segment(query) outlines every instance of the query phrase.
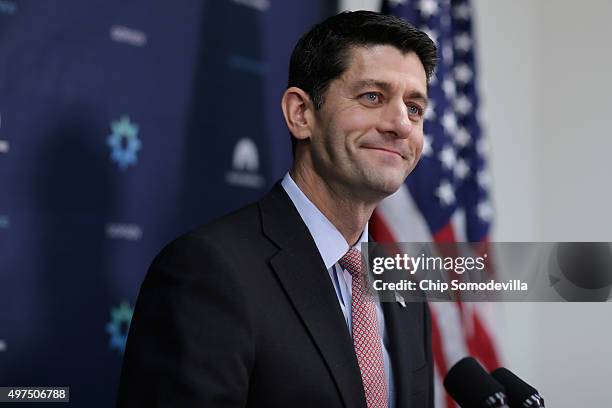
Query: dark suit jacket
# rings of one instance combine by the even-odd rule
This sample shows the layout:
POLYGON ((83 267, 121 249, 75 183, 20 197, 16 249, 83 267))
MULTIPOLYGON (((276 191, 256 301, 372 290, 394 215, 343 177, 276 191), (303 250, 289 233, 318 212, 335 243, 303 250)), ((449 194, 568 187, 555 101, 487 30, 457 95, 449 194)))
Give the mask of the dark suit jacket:
MULTIPOLYGON (((118 398, 118 407, 265 407, 366 408, 361 378, 352 342, 331 281, 322 259, 306 226, 282 187, 278 184, 259 203, 253 204, 179 238, 164 248, 154 261, 142 285, 131 324, 124 359, 118 398)), ((429 307, 423 303, 408 303, 403 308, 397 303, 382 303, 389 337, 397 407, 433 407, 433 365, 431 352, 429 307)))

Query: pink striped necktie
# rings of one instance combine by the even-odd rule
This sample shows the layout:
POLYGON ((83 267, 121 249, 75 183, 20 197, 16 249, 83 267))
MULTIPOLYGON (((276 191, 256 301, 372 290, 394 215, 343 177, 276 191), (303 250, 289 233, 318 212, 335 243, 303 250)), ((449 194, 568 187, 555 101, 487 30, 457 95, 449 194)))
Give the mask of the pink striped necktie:
POLYGON ((376 311, 376 305, 373 297, 368 288, 362 256, 359 250, 352 248, 337 262, 352 275, 352 297, 351 301, 353 342, 358 363, 360 370, 368 408, 388 408, 388 400, 387 384, 385 376, 383 355, 376 311))

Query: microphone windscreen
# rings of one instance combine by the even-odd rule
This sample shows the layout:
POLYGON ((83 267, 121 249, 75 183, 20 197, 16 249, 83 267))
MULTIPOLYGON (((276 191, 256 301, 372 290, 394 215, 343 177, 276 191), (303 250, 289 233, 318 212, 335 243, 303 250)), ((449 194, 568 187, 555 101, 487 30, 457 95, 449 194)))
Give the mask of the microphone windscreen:
POLYGON ((501 367, 490 373, 498 382, 504 386, 508 398, 511 406, 522 406, 524 401, 532 399, 533 396, 539 395, 538 391, 506 368, 501 367))
POLYGON ((447 374, 444 380, 444 385, 447 391, 461 407, 485 407, 488 401, 495 397, 499 398, 501 393, 503 400, 504 389, 502 385, 498 382, 472 357, 465 357, 454 365, 447 374))

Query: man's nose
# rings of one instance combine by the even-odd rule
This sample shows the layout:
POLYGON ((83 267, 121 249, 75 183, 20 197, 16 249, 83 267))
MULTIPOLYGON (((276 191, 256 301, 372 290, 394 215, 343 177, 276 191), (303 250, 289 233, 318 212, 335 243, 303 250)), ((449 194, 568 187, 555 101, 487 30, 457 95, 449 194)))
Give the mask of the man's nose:
POLYGON ((392 100, 384 108, 378 130, 382 133, 386 133, 391 134, 396 137, 404 139, 409 137, 412 131, 414 125, 410 119, 408 113, 408 108, 403 100, 392 100))

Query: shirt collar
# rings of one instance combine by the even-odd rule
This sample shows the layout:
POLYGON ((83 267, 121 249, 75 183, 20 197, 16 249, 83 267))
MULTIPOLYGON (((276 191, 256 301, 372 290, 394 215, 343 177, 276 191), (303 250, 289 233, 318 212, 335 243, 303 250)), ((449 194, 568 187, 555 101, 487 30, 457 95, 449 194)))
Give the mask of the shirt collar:
MULTIPOLYGON (((327 269, 331 268, 335 264, 344 256, 349 249, 348 244, 340 232, 304 193, 300 189, 288 173, 282 179, 281 185, 287 193, 310 232, 327 269)), ((368 224, 366 224, 360 238, 354 248, 361 251, 361 243, 368 243, 368 224)))

